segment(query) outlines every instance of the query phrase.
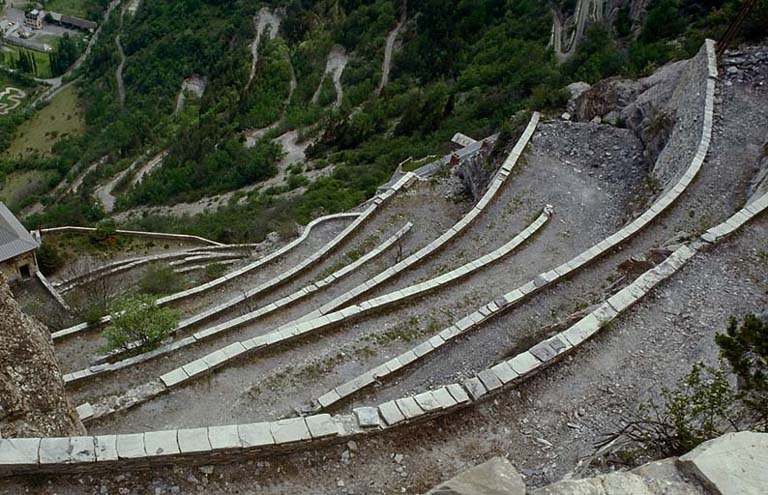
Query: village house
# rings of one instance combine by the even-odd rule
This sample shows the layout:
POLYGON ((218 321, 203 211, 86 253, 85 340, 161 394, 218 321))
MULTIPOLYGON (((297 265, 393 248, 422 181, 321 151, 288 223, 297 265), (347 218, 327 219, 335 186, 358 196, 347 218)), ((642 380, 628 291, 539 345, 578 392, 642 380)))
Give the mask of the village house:
POLYGON ((35 275, 38 269, 35 251, 40 245, 4 204, 0 201, 0 270, 7 281, 25 280, 35 275))
POLYGON ((43 11, 37 9, 33 9, 26 14, 25 19, 25 25, 26 25, 33 29, 38 30, 43 29, 43 23, 45 15, 43 11))

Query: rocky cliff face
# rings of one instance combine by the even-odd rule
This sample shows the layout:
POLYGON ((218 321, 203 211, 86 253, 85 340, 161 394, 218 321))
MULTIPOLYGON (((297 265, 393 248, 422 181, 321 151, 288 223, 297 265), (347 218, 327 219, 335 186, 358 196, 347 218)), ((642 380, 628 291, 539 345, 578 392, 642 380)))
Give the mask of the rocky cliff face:
MULTIPOLYGON (((609 123, 632 130, 644 144, 644 157, 649 167, 655 163, 679 126, 688 126, 688 121, 697 121, 698 115, 688 115, 691 111, 691 100, 704 90, 701 81, 705 81, 706 53, 702 50, 693 58, 668 64, 657 70, 653 75, 637 80, 624 79, 616 77, 603 80, 587 88, 584 83, 575 83, 568 88, 573 96, 568 108, 575 121, 589 121, 609 123)), ((664 170, 653 170, 660 180, 668 172, 664 170)), ((694 106, 695 112, 700 107, 694 106)))
POLYGON ((60 370, 54 354, 49 332, 44 326, 23 313, 20 309, 4 279, 0 276, 0 433, 2 437, 65 436, 83 434, 85 430, 76 412, 67 399, 60 370))

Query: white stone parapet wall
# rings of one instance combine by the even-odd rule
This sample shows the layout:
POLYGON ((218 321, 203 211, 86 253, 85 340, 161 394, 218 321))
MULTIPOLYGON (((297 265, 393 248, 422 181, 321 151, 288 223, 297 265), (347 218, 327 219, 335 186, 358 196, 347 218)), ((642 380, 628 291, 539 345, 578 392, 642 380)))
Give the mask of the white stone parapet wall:
MULTIPOLYGON (((139 237, 144 237, 154 239, 162 239, 186 241, 195 242, 199 242, 213 246, 227 246, 225 244, 202 237, 193 235, 157 232, 125 230, 117 229, 115 234, 139 237)), ((76 232, 79 233, 91 233, 97 231, 97 228, 90 227, 68 226, 61 226, 63 227, 43 228, 39 230, 43 234, 70 233, 76 232)))
MULTIPOLYGON (((704 101, 704 117, 701 135, 696 153, 680 179, 670 188, 642 215, 614 234, 587 249, 569 261, 553 269, 538 275, 534 279, 488 303, 409 350, 337 387, 319 397, 316 401, 320 408, 327 408, 369 386, 417 362, 457 337, 479 327, 487 321, 545 288, 554 284, 575 272, 625 241, 645 227, 680 196, 694 179, 702 165, 709 147, 713 121, 713 106, 717 68, 714 52, 714 42, 708 40, 705 44, 706 67, 707 71, 706 90, 704 101)), ((695 65, 692 70, 700 70, 695 65)))
POLYGON ((266 455, 316 447, 329 442, 342 442, 361 435, 384 432, 399 426, 429 419, 484 400, 508 386, 515 385, 537 373, 575 350, 607 324, 651 292, 654 287, 677 272, 699 251, 722 240, 768 208, 768 194, 765 194, 719 225, 711 229, 698 240, 679 248, 657 266, 646 272, 568 329, 535 345, 528 350, 495 365, 460 383, 449 384, 432 390, 386 402, 374 407, 356 408, 352 415, 315 414, 310 416, 274 421, 126 434, 53 438, 24 438, 0 439, 0 476, 30 473, 78 472, 145 467, 190 462, 198 463, 221 462, 238 455, 266 455))
POLYGON ((65 311, 69 311, 70 307, 62 297, 61 295, 52 285, 41 271, 38 270, 34 273, 44 287, 65 311))
MULTIPOLYGON (((405 235, 409 232, 414 224, 408 223, 378 246, 352 263, 334 272, 323 279, 312 283, 291 294, 263 307, 227 321, 199 331, 189 336, 148 352, 112 363, 98 365, 64 375, 64 381, 68 384, 88 379, 135 365, 170 353, 182 348, 216 337, 294 303, 325 287, 333 284, 380 255, 397 243, 405 235)), ((107 359, 115 354, 98 358, 95 362, 100 363, 107 359)), ((92 419, 88 416, 80 418, 85 420, 92 419)))
MULTIPOLYGON (((0 440, 0 475, 23 473, 66 472, 127 467, 137 467, 184 462, 215 462, 240 453, 272 453, 306 448, 332 441, 343 441, 362 434, 379 432, 408 423, 429 419, 486 398, 506 386, 519 383, 577 348, 607 324, 652 291, 654 287, 674 274, 699 251, 722 240, 768 208, 768 193, 747 205, 723 223, 710 229, 697 240, 679 248, 663 262, 646 272, 568 329, 535 345, 528 350, 479 373, 468 380, 370 407, 356 408, 353 415, 316 414, 311 416, 268 422, 113 435, 54 438, 21 438, 0 440)), ((708 73, 703 128, 698 149, 683 177, 641 216, 616 233, 560 267, 540 275, 534 280, 486 305, 486 310, 492 311, 493 305, 508 305, 588 263, 641 229, 674 201, 695 177, 706 156, 712 128, 715 81, 717 73, 713 41, 707 40, 708 73)))
MULTIPOLYGON (((276 251, 237 270, 211 281, 175 294, 157 299, 157 305, 163 305, 201 293, 205 292, 219 286, 275 260, 293 249, 306 239, 314 226, 323 222, 340 218, 356 218, 351 224, 322 249, 329 252, 340 242, 350 234, 368 218, 384 200, 389 198, 399 189, 412 183, 417 178, 412 173, 404 177, 390 189, 376 197, 371 206, 362 213, 340 213, 324 216, 310 222, 299 237, 276 251)), ((54 339, 60 338, 85 331, 95 326, 102 325, 109 322, 112 318, 108 315, 103 317, 94 325, 90 325, 86 322, 63 329, 54 333, 54 339)), ((222 247, 232 248, 246 245, 231 245, 222 247)))
MULTIPOLYGON (((540 116, 538 112, 534 112, 527 127, 503 164, 487 192, 474 208, 450 229, 434 241, 417 252, 323 306, 317 311, 297 320, 284 325, 267 334, 232 344, 163 374, 159 379, 140 386, 141 393, 131 394, 131 400, 123 402, 122 408, 133 407, 173 388, 182 386, 251 353, 298 338, 348 319, 359 317, 366 312, 403 301, 468 274, 497 259, 489 255, 473 262, 470 267, 461 267, 449 278, 445 275, 426 282, 416 289, 410 288, 377 298, 374 305, 367 301, 358 305, 337 309, 344 304, 370 290, 399 273, 425 259, 466 229, 491 201, 506 180, 530 139, 538 123, 540 116)), ((75 372, 66 377, 69 383, 89 378, 92 374, 99 373, 100 365, 75 372)), ((85 421, 117 412, 113 408, 103 409, 97 406, 94 413, 81 417, 85 421)), ((505 253, 503 248, 499 251, 505 254, 535 232, 543 221, 525 235, 510 242, 505 253)), ((398 183, 407 178, 409 182, 416 179, 412 173, 407 173, 398 183)), ((90 413, 95 409, 87 403, 81 406, 90 413)), ((545 214, 547 218, 551 212, 551 206, 546 206, 545 214)))

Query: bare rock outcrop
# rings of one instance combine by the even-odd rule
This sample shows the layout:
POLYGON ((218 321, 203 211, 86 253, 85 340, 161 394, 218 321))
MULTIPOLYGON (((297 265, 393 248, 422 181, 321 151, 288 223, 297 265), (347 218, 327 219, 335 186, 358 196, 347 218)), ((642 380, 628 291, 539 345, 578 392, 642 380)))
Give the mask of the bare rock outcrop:
POLYGON ((69 402, 65 393, 63 380, 54 352, 49 332, 43 325, 22 312, 4 279, 0 276, 0 434, 4 437, 64 436, 84 434, 85 430, 75 410, 69 402))
POLYGON ((648 164, 654 163, 666 144, 677 120, 678 107, 680 103, 679 92, 692 90, 687 86, 686 76, 691 66, 702 62, 698 56, 691 59, 670 63, 660 68, 650 76, 636 80, 613 77, 598 82, 582 93, 571 103, 573 107, 572 116, 575 121, 597 121, 628 128, 638 136, 645 146, 644 157, 648 164))

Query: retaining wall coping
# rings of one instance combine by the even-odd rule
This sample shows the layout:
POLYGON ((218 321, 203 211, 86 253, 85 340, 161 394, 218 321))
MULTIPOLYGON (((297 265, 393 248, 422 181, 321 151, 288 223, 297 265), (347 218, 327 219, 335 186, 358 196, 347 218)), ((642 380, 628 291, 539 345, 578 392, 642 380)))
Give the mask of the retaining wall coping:
POLYGON ((237 425, 238 434, 242 445, 246 448, 251 447, 259 447, 273 445, 275 444, 275 440, 273 437, 269 423, 265 422, 256 423, 242 424, 237 425))
POLYGON ((209 439, 207 427, 200 427, 202 428, 181 429, 177 430, 177 437, 179 448, 182 454, 211 451, 212 447, 209 439))
POLYGON ((172 455, 181 453, 177 438, 177 430, 165 430, 163 431, 149 431, 144 433, 144 448, 148 457, 149 456, 172 455))
MULTIPOLYGON (((397 424, 401 422, 386 416, 383 411, 391 412, 386 405, 394 403, 405 419, 419 419, 427 416, 422 408, 413 397, 405 397, 378 406, 387 425, 397 424)), ((307 420, 303 418, 296 418, 275 423, 270 423, 269 427, 274 437, 276 431, 286 435, 288 441, 297 436, 305 436, 301 427, 305 427, 308 436, 307 420)), ((506 361, 512 370, 523 375, 531 372, 535 369, 543 367, 543 363, 536 359, 530 351, 526 351, 511 359, 506 361)), ((669 276, 675 272, 670 272, 668 266, 677 269, 688 259, 696 253, 697 249, 685 246, 671 254, 663 269, 652 268, 657 274, 669 276)), ((568 339, 568 332, 581 323, 588 320, 584 318, 575 325, 553 338, 546 339, 545 344, 558 353, 563 353, 568 350, 574 349, 578 344, 568 339)), ((467 393, 475 400, 489 393, 479 377, 473 377, 463 382, 467 393)), ((139 451, 139 443, 134 440, 137 435, 141 438, 140 448, 144 449, 143 434, 130 434, 128 435, 117 435, 115 442, 117 449, 117 454, 121 452, 121 445, 123 450, 131 450, 132 443, 135 443, 135 450, 139 451)), ((459 398, 464 391, 460 384, 450 384, 445 388, 458 403, 467 403, 459 398)), ((600 319, 592 313, 590 315, 599 326, 607 322, 606 317, 616 310, 616 314, 621 313, 615 308, 603 308, 600 319)), ((659 277, 646 277, 637 279, 634 291, 638 287, 643 287, 649 290, 648 283, 657 279, 659 277)), ((0 448, 0 467, 8 452, 18 452, 19 448, 0 448)), ((4 447, 11 442, 19 442, 19 439, 10 440, 2 439, 0 444, 4 447)), ((37 441, 39 446, 40 439, 28 439, 27 450, 30 445, 34 446, 37 441)), ((352 428, 342 434, 357 434, 360 430, 352 428)), ((481 372, 489 383, 494 383, 489 374, 481 372)), ((100 448, 96 448, 97 463, 101 458, 99 452, 100 448)), ((238 425, 238 432, 242 432, 244 425, 238 425)), ((431 391, 431 397, 436 398, 436 392, 431 391)), ((101 437, 97 437, 93 442, 98 443, 101 437)), ((183 431, 190 430, 179 430, 179 440, 183 431)), ((551 357, 546 363, 555 361, 551 357)), ((501 381, 494 372, 493 376, 501 381)), ((107 436, 106 438, 115 438, 115 436, 107 436)), ((713 44, 707 43, 708 48, 713 44)), ((633 288, 626 291, 631 293, 633 288)), ((208 431, 204 427, 200 430, 208 431)), ((495 366, 496 370, 502 369, 495 366)))

